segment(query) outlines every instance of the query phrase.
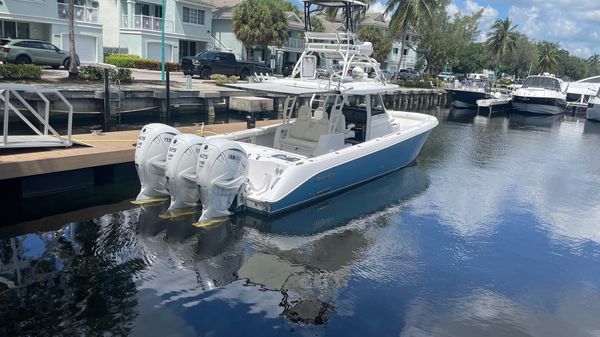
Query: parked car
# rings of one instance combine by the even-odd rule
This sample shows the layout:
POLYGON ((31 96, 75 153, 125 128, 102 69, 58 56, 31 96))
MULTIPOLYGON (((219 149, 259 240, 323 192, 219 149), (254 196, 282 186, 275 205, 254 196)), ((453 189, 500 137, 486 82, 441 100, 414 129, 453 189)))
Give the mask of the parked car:
MULTIPOLYGON (((14 39, 16 40, 11 40, 0 48, 0 60, 8 63, 27 64, 48 65, 56 68, 63 66, 68 70, 70 63, 70 59, 69 52, 62 50, 48 42, 37 40, 14 39)), ((79 59, 77 56, 77 65, 79 65, 79 59)))
POLYGON ((282 67, 282 75, 285 77, 287 77, 291 75, 295 66, 296 62, 285 62, 282 67))
POLYGON ((398 79, 405 80, 417 80, 421 79, 421 77, 420 73, 412 69, 400 69, 398 75, 398 79))
POLYGON ((0 46, 3 46, 9 43, 12 40, 9 38, 0 38, 0 46))
POLYGON ((440 72, 437 77, 441 80, 444 81, 454 81, 455 77, 455 76, 453 73, 449 72, 440 72))
POLYGON ((272 69, 264 65, 257 64, 253 62, 237 61, 234 53, 211 51, 206 51, 194 56, 182 58, 181 67, 184 75, 198 75, 203 79, 209 79, 212 74, 223 74, 229 76, 233 75, 238 76, 243 80, 245 80, 254 73, 272 74, 272 69))

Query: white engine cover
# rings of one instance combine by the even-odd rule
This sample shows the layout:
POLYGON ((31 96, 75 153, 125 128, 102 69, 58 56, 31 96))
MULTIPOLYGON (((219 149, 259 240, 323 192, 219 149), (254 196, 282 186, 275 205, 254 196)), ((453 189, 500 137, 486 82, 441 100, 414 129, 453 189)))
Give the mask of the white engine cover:
POLYGON ((167 151, 174 136, 181 133, 176 129, 167 125, 156 123, 152 123, 143 127, 139 135, 135 153, 135 165, 141 185, 141 190, 135 201, 151 201, 167 197, 169 195, 165 187, 165 171, 167 151))
POLYGON ((233 141, 221 138, 214 138, 206 140, 202 146, 198 157, 198 161, 196 171, 198 187, 200 185, 201 200, 203 207, 203 212, 200 218, 200 222, 219 217, 229 216, 231 213, 229 209, 236 195, 244 188, 248 178, 248 157, 245 151, 238 142, 233 141))
POLYGON ((200 197, 200 193, 196 181, 196 171, 198 156, 205 138, 191 134, 181 134, 175 136, 171 142, 166 159, 166 188, 171 196, 171 203, 168 211, 172 211, 176 209, 189 208, 198 206, 198 201, 200 197))

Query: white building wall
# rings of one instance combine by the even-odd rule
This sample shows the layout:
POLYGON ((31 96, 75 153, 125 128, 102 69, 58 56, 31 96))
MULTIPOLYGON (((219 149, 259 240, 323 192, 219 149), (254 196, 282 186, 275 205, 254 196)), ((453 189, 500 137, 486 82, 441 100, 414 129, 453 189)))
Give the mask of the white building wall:
POLYGON ((212 19, 212 31, 215 37, 235 55, 237 59, 242 59, 245 53, 243 43, 236 38, 235 34, 232 29, 231 19, 212 19))
POLYGON ((101 14, 100 12, 99 20, 103 28, 103 46, 108 49, 118 49, 120 44, 120 37, 119 35, 123 12, 124 3, 122 1, 112 0, 105 0, 101 2, 101 14))

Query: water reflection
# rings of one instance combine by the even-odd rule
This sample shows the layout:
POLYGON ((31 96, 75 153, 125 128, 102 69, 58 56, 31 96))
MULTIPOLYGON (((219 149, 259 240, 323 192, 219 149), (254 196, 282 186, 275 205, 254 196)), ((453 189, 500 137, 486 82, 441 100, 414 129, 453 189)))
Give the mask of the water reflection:
POLYGON ((585 120, 584 125, 584 132, 586 133, 600 135, 600 122, 588 120, 585 120))
MULTIPOLYGON (((241 301, 258 307, 270 317, 283 315, 293 322, 324 324, 331 313, 344 310, 343 306, 335 307, 336 294, 347 285, 352 268, 377 240, 374 233, 390 224, 386 209, 393 205, 396 213, 402 202, 427 188, 427 180, 418 166, 412 166, 273 221, 250 214, 240 215, 218 226, 199 228, 191 226, 196 216, 162 220, 159 215, 168 205, 134 207, 87 221, 69 224, 55 231, 17 236, 1 240, 1 303, 11 303, 0 308, 1 316, 11 319, 2 332, 8 335, 20 335, 29 333, 55 335, 86 334, 96 331, 110 331, 116 335, 128 334, 139 335, 165 330, 155 323, 158 313, 174 318, 181 315, 178 308, 192 308, 214 301, 241 301), (252 287, 272 295, 247 298, 237 291, 240 281, 243 286, 241 293, 253 293, 252 287), (43 310, 48 319, 26 323, 23 319, 43 310)), ((189 329, 189 323, 182 322, 189 329)))
POLYGON ((523 128, 550 128, 560 123, 563 115, 537 115, 521 113, 516 113, 514 112, 510 114, 510 127, 523 128))
MULTIPOLYGON (((578 289, 571 289, 562 297, 557 298, 552 312, 530 306, 529 303, 521 303, 496 292, 481 288, 475 289, 469 294, 444 302, 428 303, 421 298, 417 298, 413 300, 406 315, 407 324, 403 329, 401 336, 535 336, 543 337, 559 336, 592 336, 600 327, 600 323, 595 319, 600 313, 600 305, 591 299, 600 297, 599 291, 588 284, 578 289), (585 302, 587 310, 583 313, 575 306, 585 302)), ((520 302, 527 302, 527 299, 521 299, 520 302)))
POLYGON ((446 119, 448 122, 463 123, 472 123, 474 119, 477 114, 477 110, 475 109, 458 109, 452 108, 448 113, 446 119))
POLYGON ((596 317, 600 314, 600 226, 600 156, 596 155, 600 140, 595 125, 571 116, 542 127, 525 119, 524 126, 514 124, 514 118, 474 118, 468 123, 445 123, 447 111, 435 111, 442 123, 433 131, 415 165, 287 215, 269 219, 250 213, 239 215, 218 226, 199 228, 192 226, 196 216, 165 220, 158 216, 167 204, 148 207, 119 204, 102 213, 91 209, 82 214, 67 214, 47 222, 29 223, 0 232, 0 336, 36 335, 229 336, 249 335, 414 336, 592 336, 600 330, 596 317))

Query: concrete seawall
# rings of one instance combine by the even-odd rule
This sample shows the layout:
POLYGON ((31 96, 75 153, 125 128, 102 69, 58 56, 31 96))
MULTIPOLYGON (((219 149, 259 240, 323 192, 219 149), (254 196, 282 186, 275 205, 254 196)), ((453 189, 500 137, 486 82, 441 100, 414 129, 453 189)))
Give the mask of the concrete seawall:
MULTIPOLYGON (((206 88, 189 90, 171 89, 168 99, 166 89, 158 87, 138 88, 140 86, 113 86, 109 91, 109 107, 110 111, 106 114, 105 103, 106 94, 104 90, 84 85, 81 89, 69 88, 59 90, 74 107, 74 115, 95 115, 102 119, 105 130, 110 130, 119 123, 120 118, 128 113, 149 114, 158 114, 162 120, 169 120, 172 114, 176 114, 180 111, 193 111, 205 116, 209 123, 214 120, 217 113, 215 107, 221 106, 225 108, 229 106, 229 98, 239 96, 262 96, 254 92, 215 86, 206 86, 206 88)), ((448 103, 446 92, 442 89, 428 89, 402 88, 397 94, 383 96, 387 108, 395 110, 412 110, 427 109, 433 107, 445 107, 448 103)), ((58 117, 68 111, 66 105, 57 98, 50 97, 50 114, 51 118, 58 117)), ((274 100, 273 109, 278 112, 277 117, 282 118, 284 96, 269 95, 274 100)), ((25 94, 24 98, 34 107, 38 107, 39 112, 44 103, 36 94, 25 94)), ((14 105, 27 115, 27 110, 17 101, 14 105)), ((17 116, 10 114, 10 121, 18 120, 17 116)))

